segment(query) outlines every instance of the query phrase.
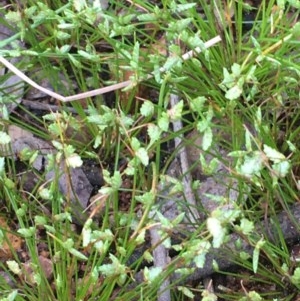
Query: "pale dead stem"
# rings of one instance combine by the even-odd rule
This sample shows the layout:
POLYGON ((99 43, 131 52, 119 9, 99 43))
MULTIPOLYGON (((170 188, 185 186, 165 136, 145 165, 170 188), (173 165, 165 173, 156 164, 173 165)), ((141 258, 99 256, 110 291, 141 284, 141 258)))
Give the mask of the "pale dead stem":
MULTIPOLYGON (((31 86, 56 99, 62 102, 69 102, 82 99, 104 94, 113 91, 121 89, 126 87, 133 86, 137 84, 130 80, 125 81, 105 87, 86 92, 66 97, 59 94, 51 91, 39 85, 27 76, 21 71, 13 65, 7 60, 4 57, 0 56, 0 62, 16 75, 31 86)), ((193 57, 195 53, 199 53, 203 51, 198 47, 194 51, 190 51, 184 54, 182 57, 183 60, 187 60, 193 57)), ((208 41, 204 44, 205 48, 208 48, 212 46, 221 41, 220 36, 217 36, 212 39, 208 41)), ((166 71, 163 67, 159 69, 162 73, 166 71)), ((148 74, 148 80, 154 76, 152 74, 148 74)))

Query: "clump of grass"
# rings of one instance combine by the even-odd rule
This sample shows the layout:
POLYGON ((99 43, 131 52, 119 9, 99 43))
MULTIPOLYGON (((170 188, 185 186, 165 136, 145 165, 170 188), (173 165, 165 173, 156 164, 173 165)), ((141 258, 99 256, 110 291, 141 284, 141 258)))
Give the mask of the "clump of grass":
MULTIPOLYGON (((170 276, 182 260, 187 265, 197 257, 199 267, 206 256, 195 247, 209 250, 215 243, 221 246, 233 224, 248 220, 249 230, 242 234, 256 250, 249 258, 237 252, 235 260, 257 276, 248 276, 255 281, 253 287, 262 295, 249 294, 246 288, 238 293, 219 294, 229 300, 262 300, 258 298, 291 298, 298 289, 298 268, 293 267, 284 237, 278 223, 274 224, 279 237, 278 241, 271 241, 266 237, 253 239, 254 225, 267 218, 276 219, 276 214, 296 202, 298 182, 297 167, 299 161, 298 140, 298 115, 297 110, 299 73, 297 47, 298 23, 294 25, 297 9, 289 2, 262 1, 254 8, 240 1, 227 1, 225 6, 218 0, 210 4, 201 0, 196 3, 169 1, 160 3, 139 1, 132 3, 113 2, 106 8, 84 1, 75 1, 65 4, 57 0, 50 5, 29 0, 23 7, 15 5, 5 16, 14 26, 19 25, 19 33, 0 44, 5 44, 20 38, 25 42, 27 50, 18 49, 17 55, 26 57, 18 67, 29 72, 41 67, 47 71, 51 84, 55 89, 58 69, 71 82, 76 81, 75 91, 64 91, 71 94, 86 91, 124 80, 128 73, 134 83, 156 92, 157 99, 138 94, 137 87, 127 91, 116 91, 113 102, 104 95, 71 103, 78 119, 71 117, 65 104, 59 104, 60 115, 50 115, 43 119, 30 114, 33 121, 40 125, 38 131, 12 116, 5 121, 25 127, 46 140, 54 140, 60 156, 53 157, 46 169, 58 170, 53 162, 72 157, 74 165, 80 165, 81 158, 88 157, 95 158, 108 167, 103 173, 106 184, 98 191, 103 209, 101 220, 95 220, 93 213, 74 232, 73 213, 67 201, 68 197, 60 194, 57 185, 59 170, 55 175, 55 180, 42 191, 36 187, 34 195, 29 195, 25 203, 23 194, 18 188, 15 163, 1 158, 1 198, 9 211, 15 213, 28 255, 32 262, 31 281, 25 274, 18 256, 8 265, 4 263, 0 267, 16 278, 16 291, 0 281, 0 286, 11 300, 39 300, 45 296, 52 300, 135 299, 156 300, 158 291, 164 279, 170 276), (150 248, 132 262, 132 256, 137 248, 144 244, 146 231, 157 222, 149 217, 159 195, 157 190, 160 172, 166 169, 161 159, 162 145, 180 134, 188 132, 196 126, 207 138, 204 148, 208 152, 213 140, 211 128, 220 127, 232 137, 224 146, 235 160, 230 173, 238 180, 241 197, 247 193, 247 199, 240 197, 230 217, 218 216, 217 211, 209 217, 217 228, 207 226, 205 220, 193 234, 188 234, 185 243, 177 249, 180 255, 163 269, 144 269, 144 281, 137 283, 134 279, 144 262, 151 259, 150 248), (222 35, 222 42, 187 61, 181 61, 181 55, 187 50, 203 47, 203 43, 218 34, 222 35), (53 279, 47 278, 39 260, 37 247, 41 242, 46 243, 53 265, 53 279), (127 212, 120 211, 120 192, 125 178, 131 181, 132 187, 126 191, 131 194, 127 212), (90 143, 77 143, 75 134, 81 127, 90 137, 90 143), (172 119, 182 119, 184 126, 180 133, 173 133, 169 126, 172 119), (179 94, 183 101, 170 111, 169 93, 179 94), (273 292, 262 293, 257 289, 260 283, 269 287, 273 284, 277 287, 273 292), (245 17, 250 14, 257 16, 251 22, 251 29, 245 30, 245 17), (285 296, 285 289, 280 280, 284 276, 291 289, 290 296, 285 296), (69 125, 75 133, 70 139, 62 130, 69 125), (164 37, 158 46, 164 49, 157 51, 157 39, 164 37), (126 161, 125 169, 119 168, 122 160, 126 161), (48 201, 48 209, 40 205, 48 201), (147 78, 150 73, 155 76, 151 79, 147 78), (159 70, 163 65, 165 74, 159 70), (138 206, 142 212, 135 212, 138 206)), ((169 286, 174 300, 193 296, 193 291, 174 282, 169 286)), ((160 221, 171 232, 179 221, 168 222, 162 215, 160 221)), ((207 295, 203 289, 203 300, 213 300, 214 295, 207 295)), ((3 49, 1 55, 10 56, 9 52, 3 49)), ((241 273, 234 277, 246 278, 241 273)))

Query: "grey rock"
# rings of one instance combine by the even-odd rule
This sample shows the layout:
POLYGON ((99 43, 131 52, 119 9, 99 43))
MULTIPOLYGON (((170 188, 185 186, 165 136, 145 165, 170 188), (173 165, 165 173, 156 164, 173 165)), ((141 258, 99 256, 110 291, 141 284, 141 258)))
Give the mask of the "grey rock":
MULTIPOLYGON (((195 193, 199 202, 199 215, 202 219, 198 222, 203 222, 206 215, 210 213, 217 208, 222 208, 225 210, 232 208, 236 200, 240 197, 240 193, 238 189, 238 181, 230 173, 230 168, 232 164, 232 159, 227 156, 228 152, 221 146, 224 139, 229 139, 226 135, 222 136, 219 132, 215 133, 215 138, 212 149, 205 153, 203 152, 201 147, 202 143, 202 137, 198 132, 194 131, 187 136, 187 144, 186 149, 189 161, 189 166, 193 167, 191 171, 194 180, 200 180, 200 185, 195 193), (214 158, 221 158, 218 163, 214 172, 209 175, 205 175, 201 167, 200 160, 200 154, 203 154, 207 162, 209 162, 214 158), (216 200, 210 197, 209 195, 226 199, 226 204, 221 204, 216 200)), ((169 195, 173 185, 170 181, 170 183, 160 183, 159 191, 163 197, 159 198, 158 206, 165 217, 172 220, 182 212, 186 212, 185 224, 194 219, 190 216, 191 212, 185 205, 187 203, 183 195, 179 194, 173 195, 169 195)), ((176 158, 170 165, 167 171, 167 175, 180 180, 182 177, 180 165, 176 158)), ((246 198, 246 195, 241 196, 246 198)))
MULTIPOLYGON (((0 117, 2 117, 3 106, 6 105, 8 112, 10 112, 15 109, 20 102, 24 94, 24 83, 19 77, 12 73, 4 67, 0 69, 0 95, 1 99, 0 106, 0 117)), ((2 23, 0 23, 0 41, 5 40, 16 33, 9 27, 2 23)), ((9 60, 14 66, 23 59, 19 57, 15 57, 9 60)), ((15 41, 15 44, 21 49, 24 45, 19 41, 15 41)), ((8 51, 13 49, 11 45, 4 46, 8 51)), ((0 18, 4 18, 3 14, 0 13, 0 18)))
MULTIPOLYGON (((63 96, 67 95, 76 88, 76 84, 65 76, 60 72, 52 67, 51 70, 52 71, 35 68, 35 70, 30 72, 28 75, 30 78, 44 88, 52 92, 55 92, 63 96), (51 78, 49 78, 49 74, 51 74, 51 78)), ((26 98, 30 100, 35 100, 41 98, 49 97, 47 94, 31 86, 30 86, 26 94, 26 98)))
POLYGON ((11 288, 16 288, 16 284, 14 278, 8 273, 4 271, 0 271, 0 287, 2 287, 2 288, 6 286, 6 285, 11 288))
MULTIPOLYGON (((62 161, 59 168, 60 174, 57 175, 52 171, 46 173, 45 178, 48 181, 52 181, 55 177, 59 176, 58 182, 60 191, 65 197, 66 199, 70 200, 76 216, 76 222, 84 222, 86 218, 83 211, 87 206, 93 187, 88 180, 85 174, 81 168, 67 168, 64 161, 62 161)), ((23 149, 27 148, 31 150, 38 150, 41 152, 33 163, 33 167, 38 171, 41 171, 43 167, 47 165, 48 160, 47 155, 55 153, 56 151, 51 144, 28 133, 28 136, 19 137, 15 140, 13 136, 11 145, 13 154, 19 154, 23 149)))

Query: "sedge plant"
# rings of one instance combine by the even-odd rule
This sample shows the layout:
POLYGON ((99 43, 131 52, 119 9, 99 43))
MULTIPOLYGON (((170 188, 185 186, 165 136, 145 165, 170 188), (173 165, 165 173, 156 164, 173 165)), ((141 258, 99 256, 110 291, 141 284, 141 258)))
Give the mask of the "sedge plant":
MULTIPOLYGON (((17 234, 22 237, 30 263, 30 270, 24 270, 24 263, 15 252, 13 258, 1 264, 1 269, 13 279, 14 286, 1 281, 1 300, 40 300, 46 296, 50 300, 122 300, 126 299, 155 300, 164 279, 179 271, 184 279, 193 271, 188 269, 192 263, 200 268, 205 262, 205 255, 212 247, 221 248, 231 231, 240 233, 254 248, 253 254, 242 254, 237 250, 232 260, 251 273, 252 286, 233 293, 230 289, 219 293, 227 300, 290 300, 299 288, 299 267, 290 261, 289 249, 276 217, 280 211, 286 210, 297 201, 299 152, 298 148, 298 118, 297 105, 299 94, 298 40, 297 3, 290 1, 262 1, 255 6, 239 1, 199 1, 125 2, 113 1, 108 5, 101 1, 53 1, 50 6, 46 1, 37 2, 29 0, 23 5, 14 4, 9 12, 5 11, 5 20, 16 30, 16 34, 1 43, 0 55, 8 57, 12 55, 25 57, 17 67, 31 74, 42 68, 45 72, 54 90, 62 89, 66 96, 129 79, 134 83, 130 89, 66 104, 57 103, 57 113, 46 112, 39 117, 21 104, 19 115, 29 115, 31 125, 14 114, 3 115, 0 145, 9 149, 10 137, 5 134, 8 124, 16 124, 51 142, 57 153, 48 154, 45 169, 39 172, 39 181, 30 193, 18 189, 18 173, 14 153, 8 158, 3 151, 1 157, 1 199, 18 224, 17 234), (206 159, 214 143, 214 128, 221 129, 232 137, 223 144, 233 160, 228 169, 237 182, 239 197, 234 208, 223 214, 216 210, 198 225, 194 233, 185 232, 184 243, 175 246, 178 256, 162 269, 151 267, 153 246, 143 247, 147 239, 146 232, 158 221, 151 218, 153 209, 158 210, 157 201, 159 197, 164 197, 158 189, 162 174, 167 170, 168 160, 166 153, 173 158, 178 150, 164 149, 177 136, 186 134, 195 128, 203 137, 202 155, 196 163, 215 171, 206 159), (69 201, 70 196, 61 194, 59 188, 60 162, 65 159, 69 166, 62 172, 69 173, 69 169, 79 168, 85 158, 92 158, 101 166, 105 184, 97 192, 96 211, 92 211, 80 226, 74 223, 74 211, 69 201), (261 237, 253 236, 254 226, 266 218, 274 220, 273 226, 278 234, 278 240, 269 240, 267 233, 261 237), (47 276, 40 260, 38 246, 46 244, 52 271, 51 276, 47 276), (186 62, 180 58, 183 53, 201 46, 202 52, 186 62), (222 42, 209 49, 203 49, 204 42, 217 35, 222 36, 222 42), (19 39, 25 43, 26 49, 5 50, 4 46, 19 39), (171 122, 177 119, 183 120, 183 128, 179 133, 171 131, 171 122), (130 195, 126 210, 119 208, 122 191, 130 195), (182 99, 175 107, 170 108, 169 96, 173 92, 182 99), (54 170, 54 177, 51 183, 44 180, 45 172, 54 170), (58 72, 64 75, 70 89, 60 85, 58 72), (89 141, 79 141, 77 133, 83 130, 89 141), (266 293, 259 290, 262 284, 275 290, 266 293), (287 295, 281 280, 283 276, 290 288, 287 295), (123 186, 124 179, 130 180, 130 188, 123 186), (153 91, 153 98, 148 94, 141 91, 153 91), (136 279, 139 273, 143 276, 139 283, 136 279), (71 130, 71 135, 66 135, 66 129, 71 130), (76 113, 71 115, 69 105, 76 113)), ((196 288, 175 280, 166 289, 170 290, 173 300, 193 299, 196 293, 202 294, 202 300, 216 300, 216 295, 208 292, 204 287, 196 288)), ((160 224, 164 226, 162 235, 164 243, 169 242, 169 235, 180 224, 182 215, 171 221, 158 214, 160 224)), ((27 151, 27 156, 21 156, 27 169, 37 173, 32 164, 36 155, 27 151)), ((174 189, 180 191, 180 179, 173 179, 174 189)), ((215 154, 216 160, 227 166, 221 155, 215 154)), ((246 277, 238 269, 234 277, 246 277)))

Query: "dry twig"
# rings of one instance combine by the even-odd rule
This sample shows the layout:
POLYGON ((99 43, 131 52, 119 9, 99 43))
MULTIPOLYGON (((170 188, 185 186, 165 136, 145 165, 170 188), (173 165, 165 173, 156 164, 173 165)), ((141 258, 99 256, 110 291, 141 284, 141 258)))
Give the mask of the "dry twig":
MULTIPOLYGON (((19 77, 24 81, 33 87, 54 98, 62 102, 69 102, 82 99, 104 94, 113 91, 117 90, 134 85, 135 84, 133 81, 129 80, 98 89, 70 96, 65 97, 59 94, 49 90, 39 85, 28 77, 21 71, 13 65, 7 60, 4 57, 0 56, 0 62, 5 66, 12 72, 19 77)), ((194 51, 190 51, 184 54, 182 57, 183 60, 187 60, 191 58, 196 53, 200 53, 201 49, 197 47, 194 51)), ((221 40, 220 36, 216 36, 216 37, 208 41, 204 44, 205 48, 209 48, 217 43, 221 40)), ((154 76, 152 74, 148 74, 148 80, 154 76)), ((164 68, 160 68, 161 73, 166 71, 164 68)))

